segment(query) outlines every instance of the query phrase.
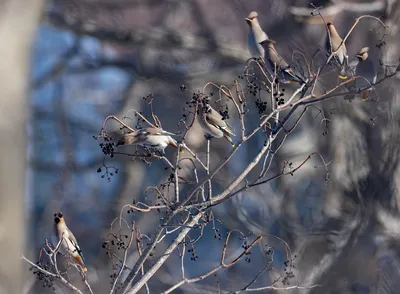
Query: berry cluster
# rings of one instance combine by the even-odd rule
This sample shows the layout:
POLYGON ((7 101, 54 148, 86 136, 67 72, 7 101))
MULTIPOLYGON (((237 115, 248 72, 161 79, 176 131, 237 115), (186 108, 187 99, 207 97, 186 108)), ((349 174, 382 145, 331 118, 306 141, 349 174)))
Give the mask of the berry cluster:
POLYGON ((281 93, 276 92, 275 94, 274 92, 274 97, 276 102, 278 106, 281 105, 283 105, 285 102, 283 97, 284 95, 285 89, 281 89, 281 93))
MULTIPOLYGON (((43 288, 52 288, 53 291, 55 291, 54 284, 54 280, 57 279, 53 276, 48 275, 32 266, 28 269, 35 275, 36 275, 37 280, 41 281, 42 283, 43 288)), ((47 264, 43 264, 39 261, 37 261, 36 264, 44 270, 51 272, 53 266, 47 264)))
POLYGON ((128 235, 124 235, 120 234, 118 237, 116 234, 111 234, 111 239, 109 240, 104 241, 102 244, 102 248, 104 248, 107 250, 106 255, 109 255, 107 256, 111 257, 111 249, 115 248, 118 250, 122 250, 120 249, 126 250, 128 247, 128 240, 129 236, 128 235))
POLYGON ((258 99, 256 99, 255 103, 257 108, 260 115, 264 114, 267 110, 267 102, 262 101, 259 97, 258 99))
POLYGON ((196 253, 195 250, 194 244, 193 246, 192 244, 192 248, 188 249, 188 252, 191 253, 192 257, 191 255, 191 260, 194 261, 195 261, 199 258, 196 253))
POLYGON ((230 118, 228 110, 229 110, 228 106, 226 105, 224 108, 219 111, 220 115, 222 116, 222 120, 226 120, 230 118))
POLYGON ((107 178, 108 182, 110 182, 112 176, 113 178, 114 174, 118 174, 118 169, 112 166, 107 166, 103 164, 103 166, 98 168, 97 171, 97 173, 102 173, 104 167, 104 172, 101 176, 101 178, 107 178), (113 169, 113 172, 110 172, 109 169, 113 169))
POLYGON ((250 263, 251 261, 250 257, 248 256, 251 255, 251 251, 247 251, 250 247, 250 245, 248 241, 247 237, 244 237, 243 239, 243 243, 242 248, 246 251, 245 254, 246 256, 245 261, 250 263))
MULTIPOLYGON (((282 281, 282 282, 285 286, 289 286, 290 284, 290 280, 294 278, 295 278, 295 276, 292 270, 292 269, 296 267, 293 264, 293 260, 286 260, 284 263, 284 270, 285 276, 282 281)), ((297 258, 297 255, 294 255, 294 258, 297 258)))

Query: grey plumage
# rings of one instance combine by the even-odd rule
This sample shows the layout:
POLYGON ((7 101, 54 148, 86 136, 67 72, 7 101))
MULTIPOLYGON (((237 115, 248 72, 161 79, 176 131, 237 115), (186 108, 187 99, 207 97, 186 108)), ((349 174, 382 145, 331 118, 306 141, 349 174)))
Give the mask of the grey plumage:
POLYGON ((263 47, 265 51, 264 59, 266 63, 268 72, 273 77, 276 70, 276 77, 279 83, 289 83, 294 81, 302 84, 305 83, 305 80, 300 73, 294 71, 281 55, 276 50, 274 45, 276 42, 270 39, 266 39, 260 43, 263 47))
POLYGON ((178 147, 176 140, 172 138, 175 134, 162 130, 163 129, 149 127, 149 128, 140 129, 130 133, 123 135, 117 142, 116 146, 127 145, 140 145, 147 148, 152 148, 163 153, 165 148, 169 145, 174 147, 178 147))
POLYGON ((245 19, 249 27, 248 38, 248 48, 250 53, 253 58, 257 58, 264 57, 264 50, 262 46, 260 43, 265 40, 268 39, 268 35, 264 32, 259 23, 257 17, 258 17, 258 13, 256 11, 252 11, 245 19))
POLYGON ((339 78, 344 79, 348 78, 347 77, 348 59, 347 50, 342 38, 339 35, 333 23, 329 22, 328 21, 327 25, 327 36, 325 46, 327 52, 330 56, 334 52, 333 59, 339 64, 340 68, 339 78))
MULTIPOLYGON (((368 56, 369 47, 365 47, 360 50, 356 56, 359 61, 356 67, 356 75, 363 78, 356 78, 356 87, 359 89, 365 88, 371 86, 371 84, 375 84, 377 77, 377 73, 374 62, 368 56)), ((368 89, 362 92, 362 100, 367 100, 371 89, 368 89)))
POLYGON ((75 237, 71 231, 70 231, 65 222, 63 214, 60 212, 55 212, 54 215, 54 223, 52 240, 55 247, 60 243, 59 252, 65 256, 70 256, 73 261, 81 266, 83 272, 87 271, 84 261, 83 255, 81 250, 75 237))
POLYGON ((216 138, 220 138, 224 137, 227 141, 234 145, 230 136, 235 134, 233 132, 225 120, 223 120, 223 117, 209 105, 209 99, 202 99, 198 104, 198 121, 203 130, 208 134, 216 138))

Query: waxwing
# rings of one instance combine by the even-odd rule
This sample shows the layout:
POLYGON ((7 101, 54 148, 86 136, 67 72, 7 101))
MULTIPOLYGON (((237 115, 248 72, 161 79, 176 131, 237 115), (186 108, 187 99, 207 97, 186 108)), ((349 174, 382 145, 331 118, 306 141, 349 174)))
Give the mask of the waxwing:
POLYGON ((158 128, 148 127, 150 128, 139 129, 133 132, 123 135, 117 142, 116 146, 125 145, 138 145, 142 146, 146 148, 152 148, 164 154, 164 149, 169 145, 177 148, 178 146, 176 140, 172 138, 175 134, 168 132, 158 128))
MULTIPOLYGON (((365 47, 360 50, 356 56, 359 61, 356 67, 356 75, 361 77, 356 79, 356 86, 359 90, 370 86, 376 83, 377 73, 374 62, 370 59, 368 59, 368 55, 369 47, 365 47)), ((362 92, 362 100, 368 100, 369 92, 373 89, 368 89, 362 92)))
POLYGON ((265 51, 264 59, 267 65, 267 69, 270 75, 273 76, 276 70, 276 76, 279 83, 299 82, 300 84, 304 84, 305 80, 300 73, 294 72, 290 66, 284 59, 276 50, 274 45, 276 42, 270 39, 266 39, 260 43, 263 47, 265 51))
POLYGON ((224 137, 233 147, 234 145, 230 136, 231 135, 235 136, 233 132, 230 127, 220 114, 209 105, 209 99, 204 97, 198 104, 198 121, 204 132, 216 138, 220 138, 224 137))
POLYGON ((54 230, 52 240, 55 247, 60 243, 59 252, 65 256, 69 256, 73 262, 79 265, 84 273, 88 271, 85 265, 83 255, 81 250, 78 244, 76 239, 71 231, 70 231, 65 222, 64 217, 62 212, 55 212, 54 215, 54 230))
POLYGON ((268 39, 268 35, 263 31, 258 21, 257 16, 258 18, 258 14, 256 11, 252 11, 245 19, 249 27, 248 40, 248 48, 250 53, 253 58, 260 58, 260 57, 264 58, 264 50, 262 46, 260 43, 265 40, 268 39))
POLYGON ((325 46, 328 53, 330 56, 334 52, 333 58, 339 64, 340 68, 339 79, 347 79, 347 73, 346 73, 348 65, 348 59, 347 50, 342 38, 339 35, 333 23, 329 22, 327 24, 327 35, 326 42, 325 46))

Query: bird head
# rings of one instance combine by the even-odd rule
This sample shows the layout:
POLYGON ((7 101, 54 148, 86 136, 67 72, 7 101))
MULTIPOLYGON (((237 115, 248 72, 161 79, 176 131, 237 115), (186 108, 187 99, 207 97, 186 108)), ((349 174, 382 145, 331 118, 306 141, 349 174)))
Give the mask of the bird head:
POLYGON ((257 18, 258 14, 256 11, 252 11, 248 16, 246 19, 245 17, 245 19, 249 26, 251 26, 253 21, 253 20, 257 18))
POLYGON ((130 133, 122 136, 117 142, 116 146, 128 145, 133 143, 135 139, 136 138, 134 133, 130 133))
POLYGON ((335 27, 332 22, 328 22, 326 25, 331 34, 336 34, 334 35, 338 34, 335 27))
POLYGON ((54 220, 56 224, 57 224, 63 221, 63 213, 61 212, 55 212, 54 215, 54 220))
POLYGON ((368 57, 368 55, 369 47, 365 47, 363 48, 357 53, 356 57, 361 61, 365 61, 368 57))

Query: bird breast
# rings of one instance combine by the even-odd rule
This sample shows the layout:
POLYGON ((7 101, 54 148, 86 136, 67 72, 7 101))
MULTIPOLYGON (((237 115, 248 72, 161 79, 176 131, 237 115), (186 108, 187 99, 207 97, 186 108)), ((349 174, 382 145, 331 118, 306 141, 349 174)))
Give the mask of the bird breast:
POLYGON ((170 141, 173 139, 169 136, 163 135, 151 135, 149 136, 145 136, 139 140, 139 144, 145 147, 149 147, 159 149, 165 149, 168 145, 170 141))

